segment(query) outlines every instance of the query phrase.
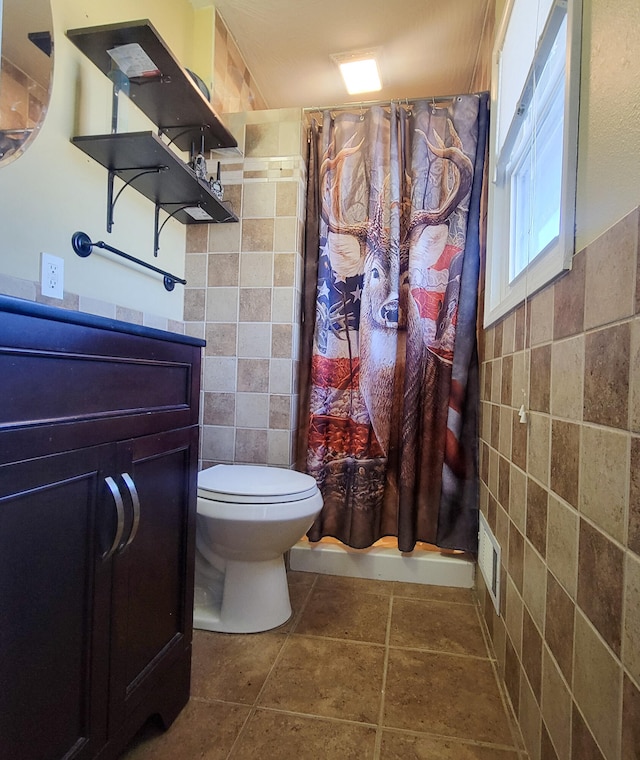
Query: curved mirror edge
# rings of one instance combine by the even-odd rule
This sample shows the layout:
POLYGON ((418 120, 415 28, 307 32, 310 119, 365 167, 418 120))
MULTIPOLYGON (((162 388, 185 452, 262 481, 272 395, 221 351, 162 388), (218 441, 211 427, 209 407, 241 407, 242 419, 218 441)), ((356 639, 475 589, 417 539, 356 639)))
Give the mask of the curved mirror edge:
POLYGON ((48 109, 53 77, 53 26, 50 0, 31 0, 28 13, 24 13, 24 0, 0 0, 0 21, 1 27, 0 62, 0 167, 10 163, 19 158, 34 141, 44 121, 48 109))

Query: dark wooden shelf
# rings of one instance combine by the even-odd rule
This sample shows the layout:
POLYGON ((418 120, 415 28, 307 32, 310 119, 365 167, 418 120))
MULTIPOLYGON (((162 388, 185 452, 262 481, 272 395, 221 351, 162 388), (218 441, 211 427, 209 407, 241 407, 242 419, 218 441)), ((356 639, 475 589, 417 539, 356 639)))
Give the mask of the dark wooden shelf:
POLYGON ((198 179, 192 169, 175 154, 158 136, 151 132, 137 132, 73 137, 72 142, 85 153, 131 186, 151 201, 163 207, 169 214, 182 205, 199 206, 211 219, 195 219, 183 209, 175 213, 174 218, 185 224, 223 222, 238 222, 237 217, 213 195, 207 185, 198 179), (141 170, 158 168, 160 171, 140 174, 141 170))
POLYGON ((222 123, 213 108, 168 48, 148 19, 101 26, 68 30, 67 36, 105 75, 109 75, 113 62, 107 51, 117 46, 134 43, 138 43, 160 71, 160 77, 142 77, 130 79, 130 99, 183 151, 200 150, 203 136, 205 150, 237 146, 236 140, 222 123))

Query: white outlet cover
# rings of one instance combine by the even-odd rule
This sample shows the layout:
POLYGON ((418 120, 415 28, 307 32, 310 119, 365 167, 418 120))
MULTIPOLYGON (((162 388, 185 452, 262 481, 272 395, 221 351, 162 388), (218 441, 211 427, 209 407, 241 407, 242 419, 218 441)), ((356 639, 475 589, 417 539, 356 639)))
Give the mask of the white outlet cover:
POLYGON ((64 295, 64 259, 47 253, 43 252, 41 266, 41 289, 42 295, 52 298, 63 299, 64 295))

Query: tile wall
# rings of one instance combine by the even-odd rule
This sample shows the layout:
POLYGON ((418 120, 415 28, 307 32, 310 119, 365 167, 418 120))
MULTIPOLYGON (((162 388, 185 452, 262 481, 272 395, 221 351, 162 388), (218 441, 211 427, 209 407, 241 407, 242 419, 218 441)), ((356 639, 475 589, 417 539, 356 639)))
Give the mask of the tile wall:
POLYGON ((214 77, 212 99, 213 108, 220 114, 236 113, 255 110, 265 110, 267 106, 235 42, 220 15, 216 11, 215 18, 214 77))
POLYGON ((187 230, 185 317, 187 333, 206 338, 203 384, 201 453, 204 467, 219 462, 264 464, 290 467, 293 463, 294 432, 296 427, 297 379, 302 261, 306 136, 300 108, 238 114, 224 117, 244 152, 244 159, 233 158, 222 159, 222 179, 225 189, 225 199, 241 221, 235 224, 192 226, 187 230))
POLYGON ((41 282, 14 277, 0 272, 0 293, 6 295, 73 311, 80 311, 86 313, 177 333, 184 334, 185 330, 184 322, 166 318, 150 312, 146 312, 121 306, 111 301, 92 298, 76 294, 65 290, 63 299, 50 298, 41 294, 41 282))
POLYGON ((640 257, 638 251, 640 211, 636 209, 574 257, 573 269, 482 334, 481 429, 481 508, 502 546, 501 615, 497 617, 480 575, 478 590, 501 669, 532 760, 638 760, 640 756, 640 257), (523 402, 528 408, 528 424, 519 423, 518 410, 523 402))

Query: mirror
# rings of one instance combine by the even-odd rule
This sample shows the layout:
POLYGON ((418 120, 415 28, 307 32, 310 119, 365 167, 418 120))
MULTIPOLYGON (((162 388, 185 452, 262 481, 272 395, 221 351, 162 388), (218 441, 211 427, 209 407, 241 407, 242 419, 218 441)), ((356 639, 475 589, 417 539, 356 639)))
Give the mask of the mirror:
POLYGON ((1 31, 0 56, 0 166, 14 160, 21 155, 34 140, 47 112, 52 81, 53 61, 53 33, 51 9, 49 0, 31 0, 28 4, 23 0, 0 0, 0 27, 1 31))

